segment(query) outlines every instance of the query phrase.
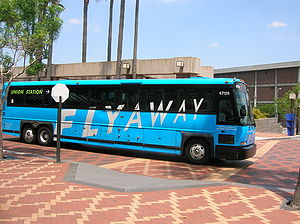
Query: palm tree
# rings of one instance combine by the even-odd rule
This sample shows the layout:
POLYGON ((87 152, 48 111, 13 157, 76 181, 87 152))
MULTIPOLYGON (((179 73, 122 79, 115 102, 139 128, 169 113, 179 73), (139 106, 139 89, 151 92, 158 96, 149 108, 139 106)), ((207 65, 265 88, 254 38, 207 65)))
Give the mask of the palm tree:
POLYGON ((118 45, 117 54, 117 58, 116 75, 117 79, 120 79, 121 72, 122 66, 122 61, 121 63, 122 56, 122 52, 123 36, 124 24, 125 6, 125 0, 121 0, 120 12, 119 25, 118 45))
POLYGON ((107 55, 107 61, 110 62, 111 60, 111 53, 112 37, 112 28, 113 16, 113 12, 114 0, 110 0, 110 4, 109 21, 109 25, 108 38, 107 55))
POLYGON ((87 50, 87 18, 88 10, 89 0, 84 0, 83 17, 83 31, 82 48, 82 63, 85 63, 86 62, 87 50))
POLYGON ((133 79, 136 79, 137 77, 137 52, 138 36, 138 32, 139 16, 139 0, 136 0, 135 15, 135 24, 134 39, 134 43, 133 56, 132 71, 133 75, 133 79))
MULTIPOLYGON (((55 37, 51 36, 51 41, 48 46, 48 55, 46 74, 47 79, 51 80, 52 71, 51 70, 52 61, 53 51, 53 46, 54 38, 55 37)), ((64 10, 65 8, 61 3, 60 5, 61 0, 49 0, 49 3, 53 4, 58 5, 64 10)))

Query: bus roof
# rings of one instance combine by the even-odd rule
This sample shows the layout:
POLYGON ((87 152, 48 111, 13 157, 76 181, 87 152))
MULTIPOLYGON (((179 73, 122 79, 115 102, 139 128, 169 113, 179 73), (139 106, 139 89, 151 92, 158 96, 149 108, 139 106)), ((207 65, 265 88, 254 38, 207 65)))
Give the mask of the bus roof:
POLYGON ((111 85, 132 84, 150 85, 159 84, 163 85, 172 84, 193 84, 216 85, 228 85, 232 84, 236 82, 240 82, 244 83, 244 81, 239 79, 225 78, 215 78, 197 77, 192 78, 178 79, 124 79, 102 80, 68 80, 46 81, 34 81, 12 82, 10 86, 29 86, 50 85, 54 85, 58 83, 69 85, 111 85))

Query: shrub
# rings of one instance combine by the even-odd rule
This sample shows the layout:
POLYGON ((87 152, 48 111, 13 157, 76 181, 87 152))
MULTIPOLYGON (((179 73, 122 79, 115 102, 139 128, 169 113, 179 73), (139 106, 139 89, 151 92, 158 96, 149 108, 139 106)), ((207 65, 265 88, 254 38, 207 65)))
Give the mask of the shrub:
POLYGON ((267 113, 262 112, 261 110, 257 108, 253 108, 253 113, 254 119, 259 119, 268 118, 269 114, 267 113))
POLYGON ((275 117, 276 115, 276 113, 275 104, 271 103, 260 103, 258 104, 257 105, 257 109, 258 109, 263 113, 269 114, 268 115, 268 117, 275 117))

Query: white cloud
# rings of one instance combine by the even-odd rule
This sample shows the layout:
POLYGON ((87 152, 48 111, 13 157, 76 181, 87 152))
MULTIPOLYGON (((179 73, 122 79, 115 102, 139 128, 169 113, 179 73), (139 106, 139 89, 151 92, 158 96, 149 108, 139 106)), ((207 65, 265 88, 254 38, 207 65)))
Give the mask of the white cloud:
POLYGON ((72 18, 74 19, 70 19, 69 18, 68 23, 75 24, 73 25, 81 24, 81 20, 76 18, 72 18))
POLYGON ((215 47, 213 48, 218 47, 221 45, 218 43, 213 43, 212 42, 211 47, 215 47))
POLYGON ((275 21, 270 24, 267 24, 267 27, 276 28, 282 27, 286 27, 288 25, 286 23, 279 21, 275 21))

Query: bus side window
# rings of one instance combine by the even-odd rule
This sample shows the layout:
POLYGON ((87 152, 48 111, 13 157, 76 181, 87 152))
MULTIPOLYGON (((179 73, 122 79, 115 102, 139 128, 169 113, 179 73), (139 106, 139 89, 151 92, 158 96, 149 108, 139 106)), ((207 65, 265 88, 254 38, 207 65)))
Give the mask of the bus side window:
POLYGON ((139 87, 134 85, 130 85, 128 86, 124 86, 122 87, 121 96, 121 103, 119 104, 123 104, 125 105, 124 108, 126 110, 130 110, 130 111, 134 110, 136 106, 139 102, 139 87))
POLYGON ((65 102, 63 105, 64 108, 68 107, 73 108, 88 108, 89 104, 89 89, 88 87, 80 86, 81 87, 73 86, 69 86, 69 97, 65 102))
POLYGON ((218 121, 219 122, 227 122, 234 121, 233 105, 232 104, 231 100, 220 100, 219 103, 218 121))
POLYGON ((166 86, 149 86, 142 88, 142 94, 144 101, 142 105, 142 109, 148 111, 153 111, 151 110, 157 111, 160 105, 161 106, 162 104, 162 110, 165 111, 169 104, 168 112, 177 112, 179 107, 179 105, 177 109, 176 105, 177 101, 176 96, 176 89, 166 86))
POLYGON ((116 103, 116 95, 117 87, 112 87, 114 88, 102 86, 98 86, 96 87, 91 87, 90 89, 91 93, 90 102, 90 107, 94 107, 100 109, 104 109, 109 106, 113 109, 115 109, 117 108, 116 103))

